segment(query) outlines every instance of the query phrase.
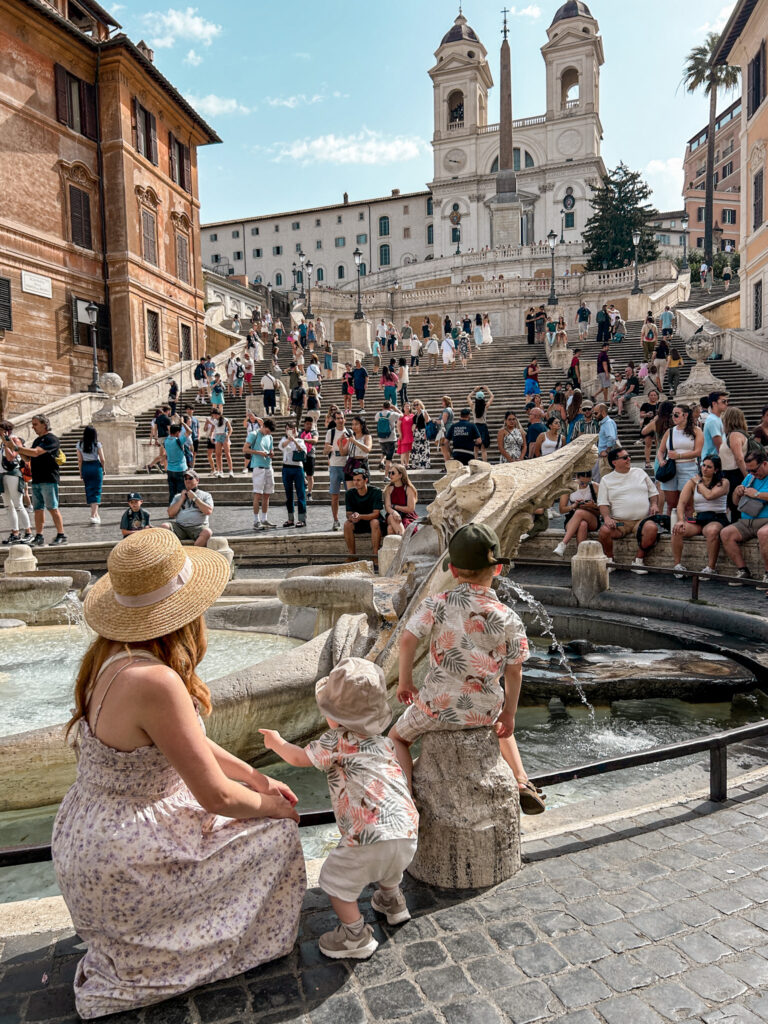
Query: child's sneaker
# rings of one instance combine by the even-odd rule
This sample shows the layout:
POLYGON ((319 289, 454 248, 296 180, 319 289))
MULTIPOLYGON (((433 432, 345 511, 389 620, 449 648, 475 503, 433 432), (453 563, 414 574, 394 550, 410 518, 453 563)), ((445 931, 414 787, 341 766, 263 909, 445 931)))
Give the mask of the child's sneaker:
POLYGON ((371 926, 366 924, 357 936, 346 926, 340 923, 338 927, 322 935, 319 940, 320 951, 327 957, 335 959, 366 959, 370 957, 378 946, 378 941, 374 938, 371 926))
POLYGON ((411 916, 402 892, 399 888, 395 891, 386 895, 379 887, 371 898, 371 906, 375 911, 386 915, 387 923, 391 925, 402 923, 409 920, 411 916))

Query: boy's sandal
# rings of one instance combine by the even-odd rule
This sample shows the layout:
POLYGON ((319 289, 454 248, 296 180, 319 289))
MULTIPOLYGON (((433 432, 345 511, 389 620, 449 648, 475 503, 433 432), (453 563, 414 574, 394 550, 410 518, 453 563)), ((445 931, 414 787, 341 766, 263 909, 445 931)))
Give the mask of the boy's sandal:
POLYGON ((522 812, 526 814, 539 814, 546 810, 545 804, 546 796, 542 793, 541 789, 536 787, 530 780, 526 780, 522 787, 519 791, 520 805, 522 812))

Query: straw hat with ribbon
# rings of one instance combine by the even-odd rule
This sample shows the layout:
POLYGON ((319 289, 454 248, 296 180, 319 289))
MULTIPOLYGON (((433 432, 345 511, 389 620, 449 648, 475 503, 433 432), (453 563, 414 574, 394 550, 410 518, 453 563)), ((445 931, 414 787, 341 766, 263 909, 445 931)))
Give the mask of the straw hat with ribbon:
POLYGON ((184 547, 169 529, 148 529, 126 537, 115 546, 107 560, 108 573, 94 584, 84 600, 84 616, 90 628, 105 638, 125 642, 138 642, 163 636, 195 620, 221 595, 229 578, 230 568, 226 558, 216 551, 201 547, 184 547))

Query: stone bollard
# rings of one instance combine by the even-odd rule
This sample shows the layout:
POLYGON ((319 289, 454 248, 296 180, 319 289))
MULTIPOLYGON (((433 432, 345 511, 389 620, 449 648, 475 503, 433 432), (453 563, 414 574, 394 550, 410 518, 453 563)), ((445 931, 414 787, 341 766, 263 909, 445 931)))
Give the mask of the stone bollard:
POLYGON ((24 575, 35 572, 37 568, 37 560, 29 546, 25 544, 17 544, 9 547, 4 566, 4 572, 6 576, 24 575))
POLYGON ((234 579, 234 573, 235 569, 233 559, 235 554, 229 546, 227 538, 222 536, 212 536, 208 541, 207 547, 211 550, 214 550, 225 557, 228 561, 230 566, 230 579, 234 579))
POLYGON ((608 561, 599 542, 594 540, 587 540, 580 543, 576 553, 571 561, 571 587, 578 604, 582 606, 588 606, 596 596, 609 589, 609 576, 607 566, 608 561))
POLYGON ((408 871, 414 877, 428 884, 447 889, 479 888, 495 885, 515 874, 521 866, 519 792, 513 773, 500 755, 497 736, 490 728, 425 733, 422 739, 421 754, 414 765, 413 778, 414 799, 420 814, 418 849, 408 871))
POLYGON ((398 535, 389 535, 384 537, 379 553, 379 576, 386 576, 389 570, 399 553, 403 538, 398 535))

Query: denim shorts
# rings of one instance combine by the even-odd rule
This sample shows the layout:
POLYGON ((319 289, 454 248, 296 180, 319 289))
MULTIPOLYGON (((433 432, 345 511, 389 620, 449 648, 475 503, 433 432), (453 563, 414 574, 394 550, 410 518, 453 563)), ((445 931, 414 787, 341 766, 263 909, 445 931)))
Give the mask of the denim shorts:
POLYGON ((344 489, 344 466, 329 466, 329 490, 330 494, 340 494, 344 489))
POLYGON ((34 511, 51 510, 56 510, 59 506, 59 484, 56 482, 38 483, 33 482, 31 486, 34 511))

